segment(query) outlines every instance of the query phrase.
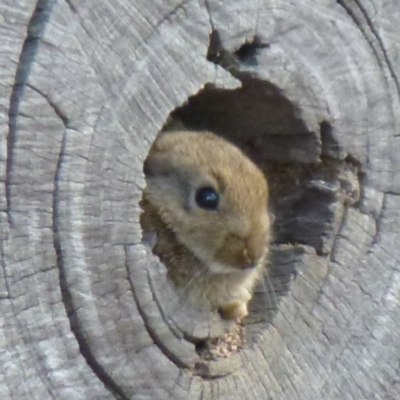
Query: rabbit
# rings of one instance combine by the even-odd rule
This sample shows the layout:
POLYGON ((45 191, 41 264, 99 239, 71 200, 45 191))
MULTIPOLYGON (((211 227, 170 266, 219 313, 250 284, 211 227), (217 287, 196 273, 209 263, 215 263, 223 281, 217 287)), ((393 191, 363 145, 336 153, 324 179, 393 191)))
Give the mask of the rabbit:
POLYGON ((268 211, 268 184, 261 170, 234 145, 211 132, 173 131, 161 134, 153 144, 144 163, 146 186, 143 192, 141 222, 144 232, 156 233, 156 239, 153 251, 167 267, 169 279, 186 293, 186 297, 195 303, 207 304, 217 311, 223 319, 241 321, 248 313, 247 305, 252 296, 254 286, 262 278, 270 239, 270 219, 268 211))

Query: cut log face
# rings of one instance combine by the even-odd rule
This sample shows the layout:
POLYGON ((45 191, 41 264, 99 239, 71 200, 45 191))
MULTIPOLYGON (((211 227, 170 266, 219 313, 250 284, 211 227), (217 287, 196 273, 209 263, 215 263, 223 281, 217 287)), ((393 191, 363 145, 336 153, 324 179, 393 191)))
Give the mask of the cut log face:
POLYGON ((242 399, 396 399, 400 390, 400 250, 397 244, 400 232, 399 89, 399 13, 397 1, 321 2, 237 1, 233 2, 115 1, 38 1, 35 10, 30 2, 5 0, 0 4, 0 20, 2 44, 0 101, 1 156, 1 237, 0 302, 2 312, 0 358, 0 398, 5 399, 242 399), (269 278, 257 289, 245 327, 236 335, 246 338, 242 350, 230 345, 232 324, 222 321, 217 313, 184 304, 166 277, 166 268, 153 253, 139 225, 140 203, 144 186, 143 163, 154 140, 170 116, 181 119, 191 129, 209 129, 235 143, 264 170, 270 184, 275 233, 271 253, 269 278), (232 350, 232 356, 208 357, 209 344, 222 353, 232 350))

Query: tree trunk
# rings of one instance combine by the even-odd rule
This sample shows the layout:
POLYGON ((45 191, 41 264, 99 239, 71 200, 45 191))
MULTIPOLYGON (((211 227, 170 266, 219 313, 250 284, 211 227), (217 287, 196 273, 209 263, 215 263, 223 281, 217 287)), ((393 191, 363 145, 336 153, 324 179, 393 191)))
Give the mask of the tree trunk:
POLYGON ((0 333, 0 399, 132 399, 136 400, 199 399, 400 399, 400 247, 398 243, 400 220, 400 66, 400 9, 396 0, 285 1, 261 0, 178 2, 172 0, 134 1, 65 0, 3 0, 0 5, 1 49, 0 127, 1 131, 1 206, 0 333), (238 144, 262 167, 269 178, 276 222, 270 276, 253 301, 253 311, 244 329, 246 340, 240 352, 206 361, 198 350, 209 338, 221 335, 231 326, 214 313, 197 310, 186 304, 179 308, 180 298, 166 277, 166 271, 141 235, 139 203, 144 185, 143 163, 151 144, 171 113, 190 127, 211 129, 238 144))

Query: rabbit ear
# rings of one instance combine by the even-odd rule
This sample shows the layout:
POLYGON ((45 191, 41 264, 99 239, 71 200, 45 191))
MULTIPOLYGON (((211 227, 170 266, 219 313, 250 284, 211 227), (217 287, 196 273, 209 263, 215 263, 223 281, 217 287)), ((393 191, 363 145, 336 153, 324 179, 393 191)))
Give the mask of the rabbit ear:
POLYGON ((173 165, 172 161, 167 152, 163 151, 157 151, 152 150, 149 154, 147 158, 144 163, 143 171, 148 177, 160 176, 170 175, 173 169, 173 165))

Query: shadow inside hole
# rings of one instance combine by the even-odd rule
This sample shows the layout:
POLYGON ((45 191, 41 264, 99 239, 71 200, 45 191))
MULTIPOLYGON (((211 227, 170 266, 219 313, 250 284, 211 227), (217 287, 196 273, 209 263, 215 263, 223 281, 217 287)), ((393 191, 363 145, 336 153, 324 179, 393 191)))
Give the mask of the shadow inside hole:
POLYGON ((283 96, 279 89, 270 83, 248 77, 244 80, 241 88, 234 90, 226 90, 207 87, 196 95, 191 97, 186 104, 178 108, 171 114, 172 118, 179 118, 188 129, 201 130, 210 130, 224 137, 237 145, 258 165, 268 161, 282 164, 291 163, 309 163, 318 162, 321 152, 321 144, 319 132, 310 132, 300 117, 297 109, 287 98, 283 96))

